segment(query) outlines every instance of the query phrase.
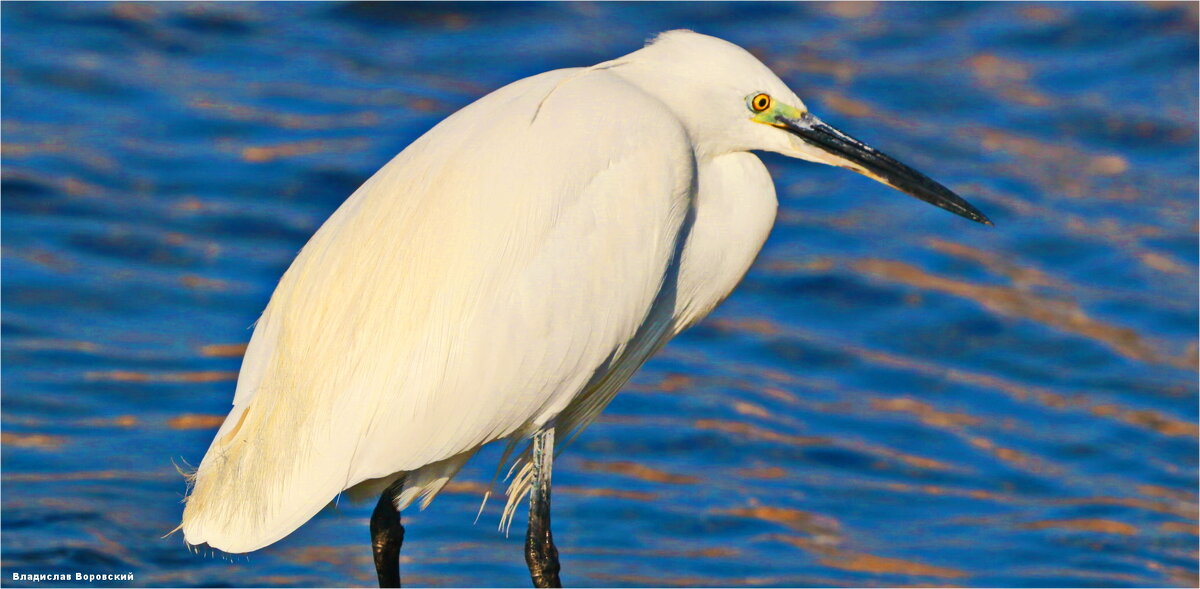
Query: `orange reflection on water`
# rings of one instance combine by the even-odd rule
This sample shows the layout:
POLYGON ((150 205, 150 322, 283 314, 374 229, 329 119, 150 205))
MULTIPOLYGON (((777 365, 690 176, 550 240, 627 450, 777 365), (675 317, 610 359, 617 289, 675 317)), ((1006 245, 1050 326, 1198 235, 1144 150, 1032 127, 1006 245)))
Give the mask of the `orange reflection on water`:
MULTIPOLYGON (((0 434, 0 442, 6 445, 24 448, 34 448, 46 450, 51 450, 59 448, 67 441, 63 436, 32 433, 24 433, 4 432, 0 434)), ((5 479, 11 478, 7 473, 5 479)))
POLYGON ((899 397, 897 398, 875 398, 870 400, 870 406, 873 410, 908 413, 917 416, 924 424, 939 427, 954 427, 968 425, 976 425, 982 422, 980 418, 960 413, 947 412, 937 410, 927 403, 907 397, 899 397))
POLYGON ((773 507, 759 504, 753 502, 752 506, 715 511, 716 514, 755 519, 774 523, 821 538, 823 543, 835 543, 840 542, 840 536, 841 524, 834 518, 827 516, 790 508, 773 507))
POLYGON ((693 422, 693 426, 698 429, 718 431, 742 436, 752 440, 776 442, 785 444, 802 446, 824 444, 830 444, 830 439, 817 436, 802 436, 779 433, 744 422, 712 419, 701 419, 693 422))
POLYGON ((217 110, 232 120, 251 121, 274 127, 288 129, 324 130, 375 126, 379 121, 379 115, 371 110, 352 113, 326 114, 307 114, 301 115, 274 111, 242 105, 207 96, 193 98, 189 103, 190 107, 205 110, 217 110))
POLYGON ((650 482, 672 484, 694 484, 699 482, 699 478, 693 476, 674 474, 649 467, 639 463, 626 461, 606 462, 583 460, 579 462, 580 466, 586 470, 602 472, 614 473, 650 482))
POLYGON ((815 553, 822 565, 842 570, 880 574, 894 574, 932 577, 948 579, 958 579, 970 576, 965 571, 896 558, 875 556, 871 554, 847 551, 819 543, 808 538, 779 534, 769 536, 770 539, 784 542, 806 551, 815 553))
POLYGON ((239 344, 213 344, 205 345, 200 348, 200 355, 208 357, 240 357, 244 355, 247 346, 244 342, 239 344))
POLYGON ((1138 528, 1130 524, 1113 520, 1099 519, 1065 519, 1063 520, 1043 520, 1020 525, 1024 529, 1042 530, 1047 529, 1061 529, 1090 532, 1125 535, 1134 535, 1138 534, 1138 528))
POLYGON ((91 381, 132 382, 190 383, 200 383, 230 381, 236 380, 238 373, 234 371, 196 371, 174 372, 151 372, 119 370, 111 371, 89 371, 84 374, 85 379, 91 381))
POLYGON ((171 418, 167 422, 167 426, 173 429, 217 429, 224 422, 225 416, 221 415, 186 414, 171 418))
POLYGON ((105 470, 101 471, 77 471, 53 473, 5 473, 4 481, 17 482, 54 482, 77 481, 119 480, 139 480, 143 481, 152 480, 168 480, 179 477, 174 471, 144 472, 117 470, 105 470))
POLYGON ((1052 103, 1048 96, 1029 87, 1030 66, 1013 59, 1005 58, 989 53, 983 53, 970 58, 967 62, 977 83, 981 87, 994 92, 1003 99, 1029 106, 1042 107, 1048 106, 1052 103))
POLYGON ((333 151, 346 152, 359 151, 366 148, 369 143, 364 137, 354 139, 341 139, 337 140, 319 139, 298 141, 259 146, 247 146, 240 149, 240 156, 245 161, 253 163, 263 163, 281 159, 333 151))

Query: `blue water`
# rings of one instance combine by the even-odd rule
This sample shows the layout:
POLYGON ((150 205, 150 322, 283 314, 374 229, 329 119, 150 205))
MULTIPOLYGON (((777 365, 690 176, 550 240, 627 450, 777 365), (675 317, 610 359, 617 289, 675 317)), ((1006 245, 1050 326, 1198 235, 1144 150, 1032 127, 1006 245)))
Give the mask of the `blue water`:
MULTIPOLYGON (((178 535, 161 538, 177 524, 185 485, 172 463, 198 463, 230 401, 242 346, 278 278, 314 230, 374 170, 440 119, 502 84, 548 69, 591 64, 628 52, 659 30, 686 27, 735 41, 760 55, 821 117, 943 181, 992 216, 996 229, 975 225, 845 171, 764 155, 780 190, 781 218, 751 273, 724 306, 652 360, 555 467, 554 531, 569 586, 789 585, 1197 586, 1197 13, 1196 4, 40 4, 3 3, 2 12, 3 206, 3 372, 2 579, 13 586, 12 573, 132 573, 134 585, 370 585, 374 580, 365 526, 370 507, 341 502, 271 548, 231 559, 188 553, 178 535)), ((520 533, 498 534, 498 501, 472 522, 499 452, 483 451, 427 511, 407 513, 403 571, 412 586, 528 586, 520 533)))

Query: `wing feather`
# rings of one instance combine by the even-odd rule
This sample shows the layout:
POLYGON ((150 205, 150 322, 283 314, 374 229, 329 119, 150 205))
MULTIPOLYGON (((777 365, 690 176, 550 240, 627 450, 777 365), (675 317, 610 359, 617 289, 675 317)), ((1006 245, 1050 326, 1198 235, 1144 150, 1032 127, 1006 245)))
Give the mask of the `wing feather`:
POLYGON ((664 106, 611 73, 562 70, 522 80, 491 94, 443 121, 377 172, 318 230, 284 275, 255 330, 243 364, 233 408, 202 461, 182 518, 185 539, 230 552, 246 552, 278 540, 306 521, 339 492, 358 483, 445 460, 554 417, 634 337, 660 295, 693 194, 695 173, 692 152, 683 128, 664 106))

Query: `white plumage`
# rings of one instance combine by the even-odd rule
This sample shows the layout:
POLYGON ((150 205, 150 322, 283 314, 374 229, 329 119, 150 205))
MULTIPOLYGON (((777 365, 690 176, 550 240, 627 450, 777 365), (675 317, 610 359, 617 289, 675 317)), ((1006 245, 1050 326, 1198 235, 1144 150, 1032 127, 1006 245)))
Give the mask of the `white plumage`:
MULTIPOLYGON (((758 60, 731 43, 685 31, 665 34, 642 50, 590 68, 557 70, 515 82, 460 110, 423 135, 366 181, 319 229, 285 273, 256 327, 242 366, 232 409, 196 472, 181 524, 186 541, 236 553, 254 550, 290 534, 342 491, 359 485, 376 489, 407 472, 398 507, 435 495, 481 445, 501 439, 517 444, 551 423, 560 432, 559 445, 590 423, 645 360, 681 330, 699 320, 728 295, 752 263, 773 223, 776 204, 771 178, 750 149, 765 149, 829 163, 830 155, 769 124, 751 120, 745 96, 765 92, 797 113, 806 112, 802 102, 758 60)), ((528 487, 527 471, 513 479, 506 515, 528 487)))

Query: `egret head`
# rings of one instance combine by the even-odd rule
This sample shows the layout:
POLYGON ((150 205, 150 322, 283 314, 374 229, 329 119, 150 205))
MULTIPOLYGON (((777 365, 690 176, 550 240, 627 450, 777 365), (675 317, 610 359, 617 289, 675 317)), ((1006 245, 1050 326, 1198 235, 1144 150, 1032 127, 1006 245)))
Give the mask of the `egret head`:
POLYGON ((939 207, 974 221, 992 225, 986 216, 947 188, 913 169, 828 125, 812 114, 801 100, 770 69, 741 47, 716 38, 684 30, 665 32, 644 48, 610 63, 616 73, 629 77, 665 103, 683 121, 700 154, 714 155, 742 151, 773 151, 787 156, 849 169, 939 207))

